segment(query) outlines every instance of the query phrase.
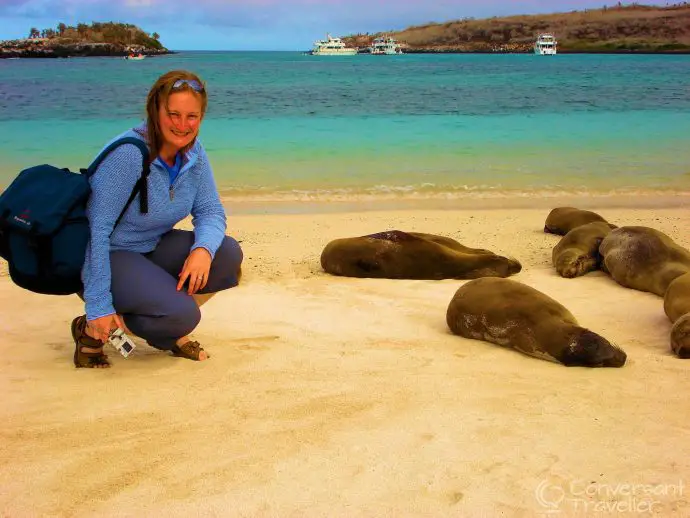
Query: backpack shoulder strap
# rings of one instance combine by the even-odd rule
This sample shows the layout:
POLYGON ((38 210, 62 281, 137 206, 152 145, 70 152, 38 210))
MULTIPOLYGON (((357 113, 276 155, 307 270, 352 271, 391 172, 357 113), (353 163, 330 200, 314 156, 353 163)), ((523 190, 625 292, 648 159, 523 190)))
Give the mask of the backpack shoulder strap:
MULTIPOLYGON (((113 151, 122 145, 129 144, 135 145, 140 151, 144 160, 142 166, 148 164, 148 160, 149 152, 148 147, 143 140, 133 137, 124 137, 114 141, 103 150, 94 160, 86 170, 85 173, 87 177, 92 176, 105 158, 113 151)), ((146 167, 143 167, 144 173, 148 174, 146 167)))
POLYGON ((145 142, 140 139, 133 137, 124 137, 113 142, 108 146, 98 155, 87 169, 83 169, 80 171, 88 177, 92 176, 96 171, 98 167, 107 156, 118 147, 127 144, 133 144, 142 152, 142 171, 139 179, 134 186, 129 198, 117 219, 113 228, 117 226, 127 209, 138 193, 141 193, 140 198, 140 213, 148 213, 148 196, 147 179, 150 172, 149 151, 145 142))

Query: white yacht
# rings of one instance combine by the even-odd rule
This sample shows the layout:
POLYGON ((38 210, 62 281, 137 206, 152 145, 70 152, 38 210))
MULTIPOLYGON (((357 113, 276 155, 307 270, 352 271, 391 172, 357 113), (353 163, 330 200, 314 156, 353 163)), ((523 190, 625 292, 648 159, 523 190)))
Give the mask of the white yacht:
POLYGON ((543 33, 538 36, 534 46, 534 50, 535 54, 540 55, 557 55, 557 42, 554 35, 550 33, 543 33))
POLYGON ((347 48, 341 38, 333 37, 329 34, 327 34, 327 38, 323 40, 319 40, 315 41, 314 46, 310 53, 312 55, 353 55, 357 54, 358 50, 357 48, 347 48))
POLYGON ((369 52, 374 55, 389 55, 402 54, 401 45, 397 41, 392 38, 388 36, 383 36, 373 40, 372 44, 369 48, 369 52))

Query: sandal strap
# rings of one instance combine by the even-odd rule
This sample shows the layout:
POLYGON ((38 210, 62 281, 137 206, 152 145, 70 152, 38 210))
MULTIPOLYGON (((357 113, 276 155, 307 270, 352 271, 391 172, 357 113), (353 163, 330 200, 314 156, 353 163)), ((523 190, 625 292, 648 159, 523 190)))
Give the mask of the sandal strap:
MULTIPOLYGON (((88 335, 85 330, 87 322, 86 317, 83 315, 77 319, 74 328, 74 339, 78 342, 80 347, 101 348, 104 346, 104 342, 103 342, 88 335)), ((93 355, 102 353, 91 353, 85 352, 83 354, 89 354, 93 355)))
POLYGON ((201 352, 205 351, 198 341, 189 341, 179 346, 178 345, 174 346, 171 350, 174 355, 183 357, 194 360, 198 360, 201 352))
POLYGON ((76 367, 81 368, 85 367, 90 368, 101 366, 110 366, 107 355, 102 350, 104 343, 85 334, 86 320, 85 314, 74 319, 71 329, 73 338, 75 342, 74 363, 76 367), (88 348, 99 349, 96 351, 84 352, 84 348, 88 348))

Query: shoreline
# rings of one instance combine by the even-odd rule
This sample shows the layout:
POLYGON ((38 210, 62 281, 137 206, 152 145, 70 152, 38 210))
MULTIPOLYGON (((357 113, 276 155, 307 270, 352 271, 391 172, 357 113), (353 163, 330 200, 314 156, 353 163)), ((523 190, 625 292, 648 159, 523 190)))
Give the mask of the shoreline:
POLYGON ((506 209, 549 209, 561 206, 572 206, 588 210, 603 209, 679 209, 690 208, 690 192, 634 194, 571 194, 557 193, 546 197, 541 193, 527 192, 521 195, 498 194, 491 196, 481 196, 461 195, 449 197, 440 195, 436 197, 426 195, 417 197, 375 195, 367 196, 307 196, 299 197, 295 195, 253 197, 233 196, 221 192, 221 201, 229 215, 351 213, 360 213, 388 211, 450 211, 479 210, 486 211, 506 209))
MULTIPOLYGON (((613 55, 686 55, 690 54, 690 49, 662 50, 655 50, 651 49, 643 50, 623 49, 619 50, 603 49, 590 49, 586 50, 566 49, 559 48, 556 54, 563 54, 574 55, 593 54, 600 55, 604 54, 613 55)), ((451 50, 437 49, 406 49, 402 54, 495 54, 535 55, 532 44, 529 50, 496 50, 489 48, 481 50, 461 50, 455 49, 451 50)))
MULTIPOLYGON (((85 53, 80 51, 76 52, 59 50, 43 51, 32 51, 22 52, 7 48, 0 48, 0 59, 47 59, 85 57, 121 57, 126 56, 127 52, 117 51, 106 51, 85 53)), ((583 51, 577 50, 559 49, 557 54, 568 55, 658 55, 662 56, 673 55, 690 55, 690 49, 670 50, 589 50, 583 51)), ((516 51, 507 51, 487 49, 483 50, 453 50, 409 49, 401 54, 418 55, 453 55, 470 54, 493 55, 534 55, 534 50, 516 51)), ((259 50, 217 50, 205 51, 167 50, 163 52, 155 52, 148 50, 143 53, 148 57, 194 52, 216 52, 221 53, 226 52, 230 53, 249 52, 280 52, 306 54, 304 50, 265 51, 259 50)), ((365 52, 359 52, 354 55, 369 55, 365 52)))

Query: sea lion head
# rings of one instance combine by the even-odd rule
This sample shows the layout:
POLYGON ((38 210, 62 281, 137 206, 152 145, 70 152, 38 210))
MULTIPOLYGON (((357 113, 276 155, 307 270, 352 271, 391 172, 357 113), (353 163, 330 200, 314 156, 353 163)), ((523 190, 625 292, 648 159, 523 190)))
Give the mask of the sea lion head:
POLYGON ((574 250, 569 250, 560 254, 557 258, 555 266, 557 272, 564 278, 573 278, 581 276, 590 271, 597 265, 597 258, 592 258, 585 254, 574 250))
POLYGON ((617 228, 616 225, 610 224, 600 215, 591 211, 578 209, 573 207, 556 207, 548 215, 544 227, 544 232, 560 235, 565 235, 571 230, 580 226, 593 222, 602 222, 608 224, 611 229, 617 228))
POLYGON ((522 270, 522 266, 520 262, 515 258, 511 256, 507 256, 506 259, 507 259, 506 270, 507 275, 505 276, 513 275, 518 273, 522 270))
POLYGON ((625 364, 627 357, 625 352, 601 336, 587 329, 581 328, 571 337, 570 342, 563 352, 561 362, 567 366, 598 367, 621 367, 625 364))
POLYGON ((522 264, 516 259, 509 256, 501 256, 491 253, 486 255, 482 255, 483 267, 477 268, 471 278, 490 277, 501 277, 505 278, 518 273, 522 270, 522 264))
POLYGON ((687 313, 676 320, 672 327, 670 337, 672 350, 680 359, 690 359, 690 313, 687 313))

